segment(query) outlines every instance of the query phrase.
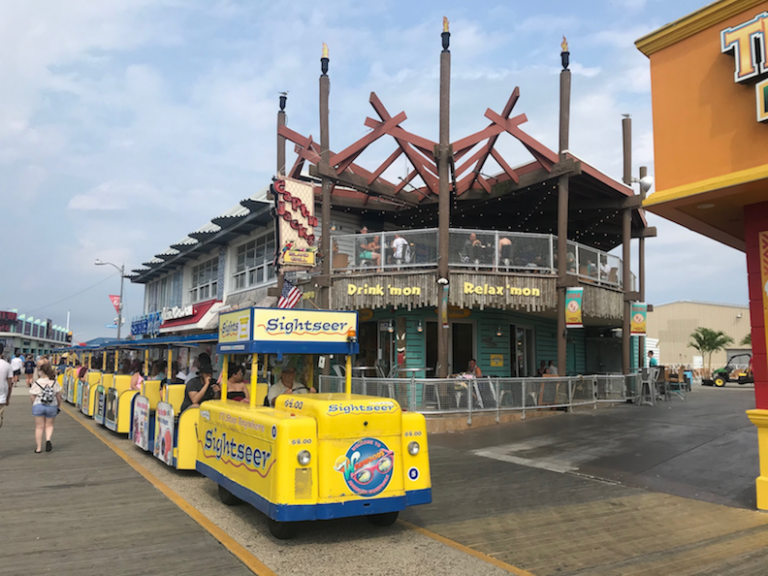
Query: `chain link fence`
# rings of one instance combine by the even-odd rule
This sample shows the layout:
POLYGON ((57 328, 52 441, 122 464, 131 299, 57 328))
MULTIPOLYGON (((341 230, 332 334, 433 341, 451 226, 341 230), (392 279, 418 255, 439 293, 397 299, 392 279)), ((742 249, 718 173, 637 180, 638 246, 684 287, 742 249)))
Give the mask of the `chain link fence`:
MULTIPOLYGON (((619 403, 635 399, 639 393, 639 381, 636 374, 628 375, 600 375, 538 378, 432 378, 420 379, 352 377, 352 393, 357 394, 395 399, 403 409, 428 414, 467 413, 470 424, 473 413, 496 413, 497 421, 501 412, 512 411, 521 411, 524 417, 526 411, 553 408, 564 408, 569 410, 576 406, 592 405, 596 407, 598 403, 619 403)), ((345 377, 320 375, 320 392, 329 393, 343 392, 345 388, 345 377)))

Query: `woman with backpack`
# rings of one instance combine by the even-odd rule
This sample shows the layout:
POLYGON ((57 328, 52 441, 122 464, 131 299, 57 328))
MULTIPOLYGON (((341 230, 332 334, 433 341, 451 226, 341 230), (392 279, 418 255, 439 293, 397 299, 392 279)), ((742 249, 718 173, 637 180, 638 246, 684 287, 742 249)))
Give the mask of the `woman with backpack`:
POLYGON ((50 364, 44 364, 38 368, 43 377, 35 381, 30 388, 30 396, 32 403, 32 414, 35 418, 35 434, 36 446, 35 453, 41 453, 44 434, 46 439, 45 450, 49 453, 52 449, 51 438, 53 433, 55 416, 57 416, 61 402, 61 394, 62 388, 56 381, 55 371, 50 364))

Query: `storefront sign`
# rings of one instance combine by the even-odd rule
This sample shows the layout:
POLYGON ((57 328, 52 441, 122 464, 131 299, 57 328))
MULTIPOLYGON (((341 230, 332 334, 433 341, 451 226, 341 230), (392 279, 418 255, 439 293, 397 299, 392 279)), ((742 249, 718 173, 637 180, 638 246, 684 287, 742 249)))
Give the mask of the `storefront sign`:
POLYGON ((164 321, 169 320, 174 320, 187 317, 194 315, 194 308, 191 304, 184 306, 178 306, 171 308, 163 308, 162 313, 162 318, 164 321))
POLYGON ((137 395, 134 401, 133 419, 131 431, 132 439, 136 445, 145 451, 149 451, 149 436, 150 404, 149 399, 141 395, 137 395))
POLYGON ((275 202, 275 213, 277 229, 277 242, 279 250, 285 264, 304 266, 314 266, 314 253, 316 249, 316 240, 313 229, 318 225, 318 221, 314 214, 314 196, 313 185, 303 182, 287 178, 274 179, 271 189, 275 202))
POLYGON ((153 313, 140 316, 133 320, 131 326, 131 334, 135 336, 143 335, 156 336, 160 333, 160 328, 163 320, 161 312, 155 312, 153 313))
POLYGON ((219 343, 245 342, 250 341, 251 313, 251 309, 241 310, 220 315, 219 322, 219 343))
POLYGON ((174 430, 174 410, 172 405, 164 402, 158 402, 156 410, 155 436, 153 452, 154 456, 169 466, 173 466, 174 430))
POLYGON ((636 303, 632 303, 631 316, 631 335, 646 335, 647 304, 634 302, 636 303))
POLYGON ((566 288, 565 310, 566 326, 568 328, 583 328, 582 313, 583 289, 582 287, 575 288, 566 288))
POLYGON ((503 359, 503 354, 491 354, 490 357, 490 365, 493 367, 503 367, 504 364, 503 359))
MULTIPOLYGON (((737 26, 728 28, 721 31, 721 52, 733 55, 735 62, 734 80, 738 83, 744 83, 768 74, 768 12, 764 12, 737 26)), ((768 80, 756 84, 757 118, 759 122, 768 122, 768 80)))
POLYGON ((381 284, 370 285, 366 284, 361 285, 347 284, 347 295, 367 295, 382 296, 386 295, 399 296, 421 296, 421 287, 397 287, 387 283, 386 287, 381 284))
POLYGON ((289 265, 296 265, 314 267, 315 265, 315 251, 304 251, 288 249, 283 252, 283 263, 289 265))
POLYGON ((480 285, 476 285, 470 282, 463 282, 463 290, 464 294, 486 295, 494 295, 501 296, 505 294, 537 297, 541 295, 539 288, 520 288, 515 286, 505 285, 492 285, 486 284, 480 285))

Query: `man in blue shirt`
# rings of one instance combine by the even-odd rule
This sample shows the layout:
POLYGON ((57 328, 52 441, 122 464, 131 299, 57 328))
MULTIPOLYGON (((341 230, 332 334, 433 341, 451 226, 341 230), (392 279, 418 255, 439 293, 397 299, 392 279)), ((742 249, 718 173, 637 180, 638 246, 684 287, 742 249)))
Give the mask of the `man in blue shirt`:
POLYGON ((656 358, 655 359, 653 350, 648 352, 649 363, 649 367, 653 367, 658 366, 658 362, 656 358))

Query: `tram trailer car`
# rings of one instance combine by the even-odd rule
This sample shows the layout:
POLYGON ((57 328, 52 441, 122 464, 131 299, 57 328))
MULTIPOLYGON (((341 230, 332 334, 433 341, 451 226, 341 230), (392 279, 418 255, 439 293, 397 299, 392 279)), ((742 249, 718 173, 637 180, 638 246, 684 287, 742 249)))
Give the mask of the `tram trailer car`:
POLYGON ((425 418, 421 414, 402 411, 394 399, 344 394, 279 395, 275 408, 250 409, 241 403, 229 401, 208 401, 200 407, 197 471, 219 483, 220 499, 229 506, 245 500, 268 516, 271 533, 279 539, 295 536, 296 522, 366 515, 372 523, 385 526, 394 523, 400 511, 409 506, 431 502, 431 487, 425 418))

